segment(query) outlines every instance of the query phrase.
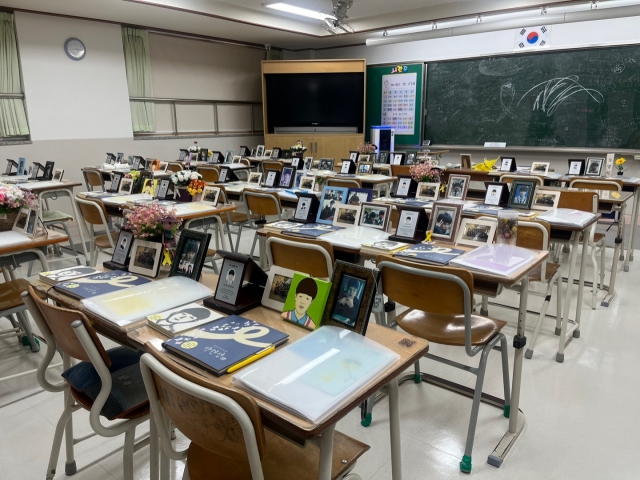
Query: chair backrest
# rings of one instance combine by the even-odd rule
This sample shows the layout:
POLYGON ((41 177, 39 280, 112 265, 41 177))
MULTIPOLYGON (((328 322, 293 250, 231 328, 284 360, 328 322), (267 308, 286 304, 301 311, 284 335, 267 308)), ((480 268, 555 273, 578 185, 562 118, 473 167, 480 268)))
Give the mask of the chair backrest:
POLYGON ((390 165, 391 171, 391 176, 397 177, 399 175, 410 175, 410 168, 412 167, 405 165, 390 165))
POLYGON ((219 181, 219 170, 215 168, 209 167, 198 167, 196 172, 201 173, 203 182, 215 183, 219 181))
MULTIPOLYGON (((157 409, 161 408, 175 426, 196 445, 217 455, 235 459, 246 459, 248 454, 250 463, 256 463, 260 469, 260 460, 266 453, 266 440, 258 406, 253 398, 239 390, 226 387, 195 374, 167 358, 148 342, 146 346, 147 353, 142 356, 141 369, 151 406, 156 418, 161 418, 157 409)), ((160 428, 162 434, 166 434, 166 428, 160 428)))
POLYGON ((616 179, 604 179, 582 178, 575 178, 570 181, 569 188, 578 188, 596 190, 618 191, 622 191, 623 185, 623 181, 616 179))
MULTIPOLYGON (((48 333, 52 335, 55 340, 57 347, 64 353, 70 357, 83 361, 91 362, 90 358, 76 333, 76 331, 71 325, 78 320, 83 323, 92 341, 107 367, 111 367, 111 362, 92 325, 85 315, 78 311, 57 307, 42 300, 31 285, 27 288, 31 299, 38 312, 31 312, 33 317, 39 313, 45 324, 48 329, 48 333)), ((39 324, 40 328, 44 325, 39 324)))
MULTIPOLYGON (((541 220, 533 219, 535 220, 518 220, 518 233, 516 241, 517 246, 530 249, 544 251, 548 250, 549 239, 551 230, 548 222, 541 220)), ((481 214, 476 215, 476 219, 496 222, 498 218, 481 214)))
POLYGON ((275 194, 251 190, 244 190, 243 195, 244 201, 250 213, 259 215, 268 216, 277 215, 281 220, 281 213, 282 211, 279 197, 275 194))
POLYGON ((251 166, 251 163, 249 159, 245 158, 241 158, 239 163, 247 166, 251 166))
POLYGON ((88 200, 80 198, 76 196, 75 200, 79 207, 80 213, 86 222, 92 225, 103 225, 108 227, 107 221, 108 215, 103 203, 98 199, 94 199, 88 200))
POLYGON ((183 168, 181 164, 177 162, 170 162, 167 167, 167 170, 173 172, 178 172, 183 170, 183 168))
POLYGON ((269 264, 308 274, 314 277, 331 278, 333 273, 333 267, 335 260, 333 246, 328 242, 316 239, 309 239, 295 238, 295 240, 288 236, 273 232, 268 232, 267 235, 266 247, 269 264))
POLYGON ((586 191, 582 192, 572 191, 562 191, 558 203, 558 208, 570 208, 587 212, 596 213, 599 198, 598 193, 586 191))
POLYGON ((282 172, 283 166, 283 162, 279 161, 272 160, 268 161, 263 161, 262 164, 262 171, 266 173, 269 170, 275 170, 281 172, 282 172))
POLYGON ((349 188, 362 188, 362 181, 356 178, 347 179, 329 178, 326 182, 327 187, 328 186, 342 187, 349 188))
POLYGON ((105 190, 104 181, 101 173, 99 170, 91 168, 83 168, 82 171, 86 186, 89 191, 93 191, 95 187, 99 187, 103 190, 105 190))
POLYGON ((505 173, 500 176, 500 182, 510 184, 515 180, 535 181, 538 186, 543 186, 544 182, 543 178, 535 175, 521 175, 505 173))

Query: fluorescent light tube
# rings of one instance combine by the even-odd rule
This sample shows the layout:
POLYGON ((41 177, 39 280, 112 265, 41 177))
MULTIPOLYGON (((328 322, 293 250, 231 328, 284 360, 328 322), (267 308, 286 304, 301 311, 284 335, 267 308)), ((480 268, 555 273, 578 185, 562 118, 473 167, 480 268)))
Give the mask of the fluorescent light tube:
POLYGON ((284 3, 273 3, 271 4, 263 4, 263 6, 288 13, 307 17, 322 20, 326 18, 338 19, 333 15, 300 7, 284 3))

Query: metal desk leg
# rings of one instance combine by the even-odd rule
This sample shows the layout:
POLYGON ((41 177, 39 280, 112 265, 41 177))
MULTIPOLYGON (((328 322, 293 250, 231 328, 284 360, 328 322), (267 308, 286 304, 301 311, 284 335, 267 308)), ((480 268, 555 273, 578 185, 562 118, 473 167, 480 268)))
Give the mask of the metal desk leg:
POLYGON ((500 467, 509 451, 515 443, 524 427, 525 421, 525 415, 519 408, 523 361, 525 349, 526 341, 525 333, 528 297, 528 288, 529 280, 526 276, 521 282, 518 324, 516 336, 514 338, 514 345, 515 349, 514 358, 514 365, 511 396, 511 406, 509 414, 509 426, 508 430, 488 458, 488 463, 496 467, 500 467))
POLYGON ((579 274, 578 293, 576 309, 576 328, 573 332, 573 338, 580 338, 580 324, 584 287, 584 279, 586 266, 586 262, 589 252, 589 240, 591 237, 591 232, 595 227, 595 223, 585 232, 583 232, 582 251, 580 270, 579 274))
POLYGON ((320 438, 319 480, 331 480, 332 477, 331 472, 333 448, 333 437, 336 424, 334 423, 323 432, 320 438))
POLYGON ((388 383, 389 405, 390 428, 391 450, 392 476, 392 480, 402 480, 402 475, 401 442, 400 429, 399 402, 398 382, 396 377, 388 383))
POLYGON ((629 271, 629 262, 633 260, 634 244, 637 225, 638 208, 640 201, 640 188, 635 188, 634 195, 634 200, 632 209, 631 218, 629 237, 627 249, 627 254, 625 260, 624 267, 624 271, 627 272, 629 271))
MULTIPOLYGON (((560 363, 564 362, 564 351, 566 340, 567 327, 569 319, 569 313, 575 274, 576 261, 577 259, 580 236, 580 232, 574 232, 572 242, 569 272, 567 282, 567 289, 564 307, 562 317, 559 346, 558 352, 556 356, 556 361, 560 363)), ((583 232, 583 238, 587 233, 588 232, 583 232)), ((578 310, 581 305, 578 304, 578 310)), ((583 252, 584 257, 585 252, 583 252)))
POLYGON ((150 480, 159 480, 159 447, 160 442, 159 440, 159 436, 153 415, 152 413, 149 420, 150 428, 150 480))
MULTIPOLYGON (((610 280, 607 294, 601 302, 601 306, 608 307, 616 294, 615 289, 619 258, 624 253, 620 251, 623 245, 624 220, 625 210, 625 205, 621 205, 620 218, 621 219, 618 223, 618 229, 615 241, 615 246, 610 280)), ((629 256, 629 252, 627 252, 627 257, 629 256)), ((600 269, 604 269, 603 265, 600 269)))

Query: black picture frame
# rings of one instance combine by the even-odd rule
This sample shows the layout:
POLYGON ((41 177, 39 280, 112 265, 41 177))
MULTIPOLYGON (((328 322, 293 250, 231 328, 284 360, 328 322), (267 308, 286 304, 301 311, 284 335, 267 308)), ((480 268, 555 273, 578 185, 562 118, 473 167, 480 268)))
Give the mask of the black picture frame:
POLYGON ((143 157, 139 156, 134 156, 133 165, 133 169, 138 170, 146 170, 147 168, 147 162, 143 157))
POLYGON ((251 150, 246 146, 240 146, 239 153, 240 156, 248 156, 251 154, 251 150))
POLYGON ((296 168, 288 166, 283 166, 281 174, 278 183, 278 187, 288 189, 293 187, 295 180, 296 168))
POLYGON ((355 162, 350 159, 342 159, 342 163, 340 173, 343 174, 351 174, 349 175, 355 174, 356 170, 356 162, 355 162))
POLYGON ((429 226, 429 218, 424 208, 418 207, 413 207, 405 205, 397 205, 398 215, 399 213, 396 233, 390 236, 388 240, 416 244, 424 240, 429 226), (409 231, 403 231, 401 223, 404 223, 407 217, 411 217, 411 225, 409 231))
POLYGON ((336 260, 332 277, 332 285, 320 326, 329 325, 348 330, 361 335, 365 336, 375 297, 379 273, 378 269, 371 269, 343 261, 336 260))
POLYGON ((500 159, 500 171, 509 172, 513 172, 517 170, 517 166, 515 157, 511 157, 501 156, 500 159), (504 162, 506 161, 507 163, 504 162))
POLYGON ((410 175, 398 175, 398 184, 396 190, 396 192, 392 194, 393 197, 402 198, 415 198, 416 192, 417 192, 418 184, 410 175), (408 189, 406 185, 408 181, 408 189))
POLYGON ((183 276, 198 281, 200 277, 211 237, 211 234, 201 232, 194 230, 187 229, 181 231, 179 242, 173 259, 169 276, 183 276))
POLYGON ((34 162, 33 164, 33 168, 30 179, 44 180, 45 166, 38 162, 34 162), (42 175, 40 175, 40 172, 42 172, 42 175))
POLYGON ((113 173, 113 177, 110 185, 108 189, 107 188, 107 192, 114 193, 118 193, 119 191, 121 182, 125 174, 118 172, 117 173, 113 173))
POLYGON ((212 164, 219 164, 224 158, 222 152, 218 151, 212 151, 212 154, 211 158, 208 162, 212 164))
POLYGON ((114 154, 107 152, 107 156, 104 163, 107 164, 111 164, 115 163, 116 156, 114 154))
POLYGON ((407 152, 405 157, 405 161, 404 164, 407 165, 413 165, 417 162, 416 161, 417 152, 407 152))
POLYGON ((153 173, 149 171, 140 171, 140 174, 137 182, 134 187, 135 191, 135 192, 132 193, 142 193, 142 192, 144 188, 145 180, 150 179, 148 180, 153 180, 153 173))
POLYGON ((203 162, 207 162, 208 156, 208 148, 204 147, 201 147, 198 158, 198 161, 203 162))
POLYGON ((160 182, 157 192, 156 197, 157 199, 162 200, 166 199, 169 192, 169 188, 172 182, 168 179, 161 179, 160 182))
POLYGON ((405 152, 390 152, 389 156, 390 162, 388 162, 392 165, 404 165, 405 156, 405 152))
POLYGON ((601 177, 602 171, 605 164, 605 159, 598 157, 589 157, 586 162, 585 171, 585 176, 601 177))
POLYGON ((264 186, 270 188, 275 188, 279 185, 280 179, 280 172, 281 171, 268 169, 266 172, 266 176, 264 180, 264 186))
POLYGON ((43 176, 42 180, 48 181, 52 180, 53 176, 53 171, 55 166, 55 162, 50 161, 46 161, 45 164, 43 176))
POLYGON ((298 203, 291 219, 291 221, 301 223, 315 223, 320 203, 318 197, 313 193, 296 192, 296 196, 298 197, 298 203))
POLYGON ((388 164, 389 162, 389 153, 391 152, 385 151, 381 151, 377 156, 374 163, 383 164, 388 164))
POLYGON ((118 151, 116 159, 115 164, 121 164, 124 157, 124 153, 118 151))
POLYGON ((502 207, 506 206, 509 200, 509 189, 508 184, 500 182, 485 182, 486 191, 484 201, 484 205, 498 206, 502 207), (498 187, 496 193, 497 194, 499 193, 498 203, 490 203, 496 201, 492 197, 492 192, 490 189, 493 187, 498 187))
POLYGON ((291 162, 291 166, 297 169, 301 168, 300 167, 299 165, 300 161, 304 161, 302 158, 298 157, 293 157, 291 162))
POLYGON ((189 152, 188 149, 179 149, 180 153, 179 155, 178 162, 184 162, 188 156, 189 152))
POLYGON ((318 170, 325 170, 334 171, 335 159, 323 158, 322 157, 319 161, 318 166, 318 170))
POLYGON ((357 151, 350 151, 349 160, 350 160, 355 163, 357 163, 359 158, 360 153, 357 151))
POLYGON ((128 267, 128 271, 137 274, 153 278, 157 277, 159 272, 163 254, 164 246, 161 242, 152 242, 136 238, 131 249, 128 267))
POLYGON ((282 149, 279 147, 274 147, 272 150, 271 159, 279 159, 281 156, 282 149))
POLYGON ((530 210, 535 196, 535 192, 537 184, 535 181, 523 180, 518 179, 513 181, 507 206, 511 208, 530 210), (528 192, 523 200, 520 194, 522 191, 528 192))
POLYGON ((5 171, 5 175, 17 175, 18 167, 18 163, 15 161, 11 159, 7 159, 7 166, 5 171), (16 172, 12 171, 14 167, 16 168, 16 172))
POLYGON ((568 170, 567 175, 574 175, 581 176, 585 174, 586 160, 584 159, 568 159, 568 170), (576 172, 576 166, 579 167, 576 172))
POLYGON ((131 168, 134 170, 138 170, 140 167, 140 162, 142 157, 136 156, 134 156, 133 159, 131 168))

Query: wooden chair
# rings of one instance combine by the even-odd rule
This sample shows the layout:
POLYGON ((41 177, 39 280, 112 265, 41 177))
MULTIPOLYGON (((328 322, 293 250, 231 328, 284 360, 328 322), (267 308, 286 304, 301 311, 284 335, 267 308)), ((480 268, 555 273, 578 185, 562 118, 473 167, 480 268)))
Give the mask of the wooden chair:
MULTIPOLYGON (((0 338, 17 337, 19 345, 29 345, 31 350, 35 352, 39 351, 39 345, 36 341, 32 331, 31 324, 28 316, 24 313, 27 308, 22 299, 21 293, 27 290, 30 283, 28 280, 20 278, 14 280, 10 280, 0 283, 0 318, 6 318, 12 324, 10 329, 0 331, 0 338)), ((6 271, 2 272, 7 276, 6 271)), ((0 377, 0 381, 5 380, 0 377)))
POLYGON ((391 176, 397 177, 399 175, 410 175, 410 170, 411 166, 403 165, 390 165, 391 171, 391 176))
MULTIPOLYGON (((122 347, 105 350, 89 320, 81 312, 57 307, 41 299, 31 285, 28 291, 22 294, 22 298, 46 341, 46 353, 37 370, 37 381, 42 388, 50 392, 64 392, 64 409, 56 426, 53 443, 46 476, 47 480, 54 478, 63 437, 65 434, 66 458, 65 473, 72 476, 77 470, 74 455, 74 445, 95 435, 109 438, 125 434, 123 457, 124 480, 133 480, 133 453, 151 442, 151 458, 157 457, 155 424, 151 423, 150 435, 136 443, 135 434, 136 427, 149 419, 149 406, 144 389, 140 389, 139 355, 122 347), (81 409, 89 411, 90 424, 94 434, 74 439, 72 414, 81 409), (46 370, 57 351, 62 355, 65 380, 53 385, 46 377, 46 370), (72 386, 81 380, 78 376, 89 378, 95 377, 90 385, 97 385, 97 396, 72 386), (123 420, 122 422, 104 426, 100 416, 106 416, 110 420, 123 420), (130 402, 132 406, 124 405, 114 409, 116 398, 130 402), (82 362, 73 365, 74 359, 82 362)), ((152 471, 157 468, 152 460, 152 471)))
POLYGON ((98 199, 86 200, 76 196, 74 200, 78 206, 80 214, 88 226, 89 232, 92 238, 92 245, 90 257, 90 266, 95 267, 97 262, 99 251, 111 249, 115 248, 115 244, 107 221, 108 215, 103 203, 98 199), (104 234, 96 234, 95 229, 95 225, 104 227, 104 234))
POLYGON ((88 191, 93 191, 97 188, 100 188, 101 191, 105 191, 104 180, 102 174, 98 169, 94 168, 83 168, 82 171, 83 177, 88 191))
POLYGON ((181 163, 177 162, 170 162, 167 167, 167 171, 174 172, 178 172, 183 170, 183 167, 181 163))
POLYGON ((249 159, 245 158, 241 158, 239 162, 239 163, 250 167, 251 165, 251 163, 249 159))
MULTIPOLYGON (((141 368, 151 407, 152 416, 157 425, 163 450, 168 457, 175 460, 186 460, 185 468, 190 480, 313 480, 319 478, 319 448, 311 442, 304 448, 299 447, 263 427, 259 407, 253 398, 238 389, 232 389, 204 378, 169 360, 151 345, 147 344, 148 353, 144 354, 141 361, 141 368), (191 442, 186 450, 179 452, 172 447, 169 433, 164 420, 166 416, 191 442)), ((368 450, 369 446, 334 430, 331 479, 360 480, 360 476, 350 473, 359 457, 368 450)))
POLYGON ((540 187, 544 186, 544 178, 539 176, 533 175, 522 175, 507 173, 500 175, 500 181, 498 182, 510 184, 515 180, 533 181, 537 183, 535 184, 540 187))
MULTIPOLYGON (((270 216, 277 216, 279 222, 283 219, 281 203, 277 194, 268 193, 260 191, 246 189, 243 193, 243 199, 247 209, 249 216, 257 215, 259 219, 253 221, 256 231, 252 245, 250 255, 253 256, 257 240, 258 240, 257 229, 266 223, 265 217, 270 216)), ((245 224, 241 224, 239 227, 236 249, 238 252, 240 238, 242 229, 245 224)), ((261 254, 261 262, 264 263, 264 260, 261 254)), ((265 253, 262 247, 260 252, 265 253)))
POLYGON ((331 278, 333 273, 333 267, 335 260, 333 246, 328 242, 316 239, 293 238, 285 235, 273 232, 267 232, 266 249, 269 266, 275 265, 295 271, 305 273, 314 277, 325 278, 331 278))
POLYGON ((281 172, 282 172, 283 166, 284 166, 284 162, 275 160, 270 160, 266 161, 262 161, 262 171, 266 176, 267 171, 270 170, 275 170, 281 172))
POLYGON ((338 178, 329 178, 325 181, 327 186, 331 186, 347 188, 362 188, 362 183, 360 179, 354 178, 344 178, 346 179, 338 178))
MULTIPOLYGON (((385 255, 379 255, 376 260, 381 277, 380 283, 382 292, 392 302, 406 306, 410 309, 396 318, 395 309, 390 312, 391 320, 388 324, 396 324, 408 333, 438 344, 463 347, 469 358, 481 353, 479 366, 475 368, 430 354, 424 357, 473 373, 477 376, 464 455, 460 464, 461 472, 470 473, 472 463, 472 451, 488 355, 499 342, 502 359, 503 383, 505 400, 504 415, 509 417, 510 401, 510 392, 507 342, 502 330, 506 322, 472 314, 473 302, 473 276, 469 271, 457 268, 422 265, 385 255)), ((418 361, 415 365, 414 383, 420 383, 424 378, 418 361)))
POLYGON ((213 183, 217 183, 219 180, 219 175, 220 171, 219 167, 198 167, 197 172, 201 174, 203 182, 213 183))
MULTIPOLYGON (((236 235, 237 239, 236 243, 239 244, 240 236, 240 227, 249 224, 254 221, 259 220, 259 216, 243 212, 239 212, 237 211, 228 212, 221 214, 220 217, 225 228, 230 244, 231 251, 237 251, 237 246, 235 246, 230 235, 236 235), (231 227, 237 227, 236 231, 231 230, 231 227)), ((220 191, 219 203, 229 203, 228 196, 223 184, 215 185, 220 188, 221 192, 220 191)))

